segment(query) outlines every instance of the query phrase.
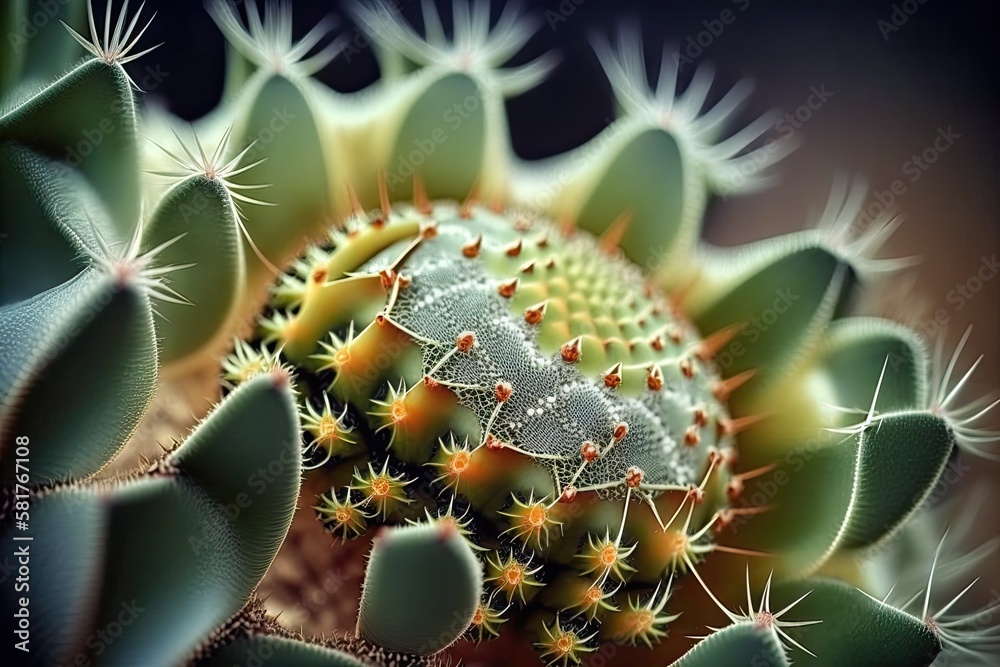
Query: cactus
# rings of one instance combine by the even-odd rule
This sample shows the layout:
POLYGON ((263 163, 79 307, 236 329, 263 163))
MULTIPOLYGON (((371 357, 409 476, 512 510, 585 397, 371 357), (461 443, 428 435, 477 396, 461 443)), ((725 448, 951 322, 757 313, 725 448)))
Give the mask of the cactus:
MULTIPOLYGON (((966 579, 993 545, 963 555, 931 493, 954 457, 996 458, 981 422, 1000 401, 958 399, 977 365, 960 368, 968 332, 947 361, 900 323, 850 314, 858 288, 909 267, 911 259, 876 256, 899 218, 861 219, 863 187, 838 180, 816 228, 731 250, 699 243, 698 230, 709 196, 765 186, 791 143, 767 138, 768 116, 725 139, 722 130, 743 100, 737 89, 703 113, 711 79, 701 71, 682 93, 668 54, 651 89, 636 34, 595 44, 617 99, 620 117, 588 145, 536 165, 512 157, 502 102, 540 83, 556 61, 550 56, 506 67, 532 33, 532 21, 507 7, 491 28, 488 6, 456 4, 451 38, 428 2, 421 35, 388 4, 357 4, 354 16, 377 48, 383 79, 358 96, 335 93, 310 77, 349 46, 323 22, 296 42, 287 9, 246 3, 247 20, 221 0, 208 8, 230 43, 225 102, 188 130, 162 110, 136 113, 135 84, 123 66, 156 48, 139 44, 149 20, 122 10, 46 26, 44 58, 35 45, 0 71, 0 191, 5 240, 0 246, 2 548, 14 555, 31 535, 31 604, 4 583, 2 604, 28 654, 7 642, 3 650, 32 664, 135 664, 432 665, 463 658, 481 664, 789 665, 931 665, 940 655, 990 660, 997 604, 968 611, 966 579), (111 478, 104 471, 135 431, 157 390, 163 364, 172 375, 217 366, 225 398, 188 434, 128 475, 111 478), (313 571, 338 578, 331 591, 309 579, 313 571), (363 585, 351 572, 368 553, 363 585)), ((32 3, 14 3, 4 19, 13 23, 32 3)))

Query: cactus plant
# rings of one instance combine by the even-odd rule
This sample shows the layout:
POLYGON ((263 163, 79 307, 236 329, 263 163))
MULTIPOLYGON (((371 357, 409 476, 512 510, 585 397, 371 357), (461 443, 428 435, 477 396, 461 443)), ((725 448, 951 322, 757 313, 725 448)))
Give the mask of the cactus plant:
MULTIPOLYGON (((988 660, 997 637, 990 607, 961 613, 968 575, 989 548, 957 554, 930 497, 953 457, 995 458, 981 421, 1000 401, 958 399, 977 364, 959 367, 968 332, 947 361, 900 323, 850 315, 855 291, 912 263, 875 256, 899 219, 860 220, 864 189, 838 180, 817 228, 735 249, 712 248, 697 239, 708 197, 764 185, 791 143, 767 138, 767 117, 723 140, 741 91, 702 113, 711 79, 699 73, 681 94, 669 55, 650 89, 636 34, 596 46, 619 103, 620 117, 588 145, 536 165, 512 157, 502 102, 538 84, 555 62, 551 57, 505 67, 532 34, 532 21, 507 7, 492 27, 487 4, 456 4, 449 38, 432 3, 425 3, 423 35, 386 4, 357 4, 354 16, 376 46, 383 77, 357 96, 333 92, 310 77, 348 46, 323 23, 295 41, 288 9, 246 3, 246 19, 221 0, 208 8, 229 42, 226 101, 190 130, 162 110, 136 114, 135 84, 122 66, 146 53, 142 12, 87 16, 89 27, 46 25, 45 39, 66 48, 20 55, 3 71, 0 158, 4 243, 0 245, 0 396, 4 554, 31 553, 30 598, 5 581, 2 604, 19 640, 2 650, 30 664, 136 664, 431 665, 465 657, 478 664, 814 665, 931 665, 941 654, 988 660), (177 374, 216 363, 226 397, 191 433, 130 475, 110 479, 102 473, 133 433, 157 390, 160 365, 177 374), (321 591, 306 574, 316 569, 338 578, 323 604, 297 604, 321 591), (330 569, 358 564, 368 553, 364 584, 330 569), (88 55, 53 66, 76 43, 88 55), (43 86, 36 81, 65 65, 69 71, 43 86)), ((32 3, 14 3, 5 18, 14 22, 32 3)))

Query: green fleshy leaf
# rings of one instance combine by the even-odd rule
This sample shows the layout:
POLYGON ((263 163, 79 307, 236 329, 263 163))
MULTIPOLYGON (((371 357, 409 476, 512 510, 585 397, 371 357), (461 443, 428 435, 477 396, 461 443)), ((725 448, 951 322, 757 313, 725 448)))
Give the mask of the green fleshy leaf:
POLYGON ((646 129, 623 141, 605 167, 588 199, 581 209, 576 222, 579 227, 600 236, 622 214, 631 216, 619 246, 630 259, 651 269, 688 249, 695 239, 706 199, 703 181, 694 177, 676 140, 671 134, 660 129, 646 129))
POLYGON ((212 340, 229 321, 242 293, 245 271, 242 243, 230 195, 220 182, 201 176, 194 176, 181 181, 163 196, 144 231, 143 252, 148 251, 179 236, 184 236, 159 254, 159 262, 164 265, 195 264, 171 277, 171 286, 194 305, 163 303, 156 307, 164 318, 157 326, 163 342, 163 362, 169 363, 196 352, 212 340))
POLYGON ((199 667, 231 667, 235 665, 251 664, 255 657, 262 664, 273 664, 285 667, 364 667, 364 663, 349 654, 322 646, 279 636, 253 635, 232 642, 212 652, 212 656, 198 660, 195 664, 199 667))
MULTIPOLYGON (((716 355, 715 361, 723 375, 730 376, 755 368, 759 373, 752 384, 755 390, 763 386, 771 379, 779 377, 816 343, 831 320, 839 303, 844 300, 854 282, 853 273, 849 265, 828 250, 813 243, 797 243, 794 239, 784 238, 709 257, 707 261, 706 292, 695 296, 696 302, 689 304, 693 319, 703 334, 708 335, 737 324, 742 325, 739 334, 716 355)), ((732 399, 738 405, 745 386, 735 392, 732 399)))
POLYGON ((80 257, 84 248, 95 248, 91 224, 97 225, 106 218, 84 178, 67 167, 13 142, 0 143, 0 306, 28 298, 70 280, 82 267, 80 257))
POLYGON ((944 419, 928 412, 908 412, 885 416, 866 427, 859 439, 860 444, 854 502, 840 547, 850 549, 869 546, 894 533, 926 500, 947 465, 955 444, 955 435, 944 419))
POLYGON ((290 388, 290 381, 282 370, 256 376, 243 384, 224 400, 168 460, 205 491, 216 504, 225 509, 245 563, 241 568, 248 580, 261 578, 279 547, 290 524, 298 495, 301 470, 301 457, 298 413, 290 388))
POLYGON ((726 627, 712 634, 700 642, 681 659, 670 667, 785 667, 791 664, 785 656, 785 653, 773 632, 755 627, 753 623, 745 622, 726 627))
POLYGON ((66 0, 31 0, 26 5, 25 22, 21 22, 16 28, 17 39, 12 39, 7 32, 2 33, 7 37, 5 46, 16 50, 19 46, 23 48, 23 60, 22 80, 32 80, 48 81, 60 75, 84 52, 61 23, 65 22, 84 34, 86 3, 66 0), (27 37, 26 41, 21 42, 20 37, 27 37))
POLYGON ((790 451, 773 471, 747 482, 747 489, 736 503, 737 507, 757 508, 768 507, 769 511, 757 516, 737 517, 731 526, 740 546, 775 554, 777 572, 782 578, 808 575, 817 569, 834 551, 843 531, 851 504, 855 478, 856 450, 853 436, 824 434, 790 451))
POLYGON ((775 554, 782 577, 809 575, 837 550, 861 548, 876 543, 899 528, 930 494, 946 466, 954 444, 954 434, 941 418, 925 412, 907 412, 890 415, 873 421, 858 434, 825 434, 790 451, 773 471, 752 481, 740 501, 749 507, 772 507, 765 515, 735 520, 733 529, 742 545, 775 554))
POLYGON ((5 36, 14 35, 14 39, 6 38, 0 48, 0 52, 3 56, 0 60, 0 97, 16 85, 19 79, 27 51, 27 41, 22 39, 20 34, 23 24, 28 19, 25 15, 28 5, 28 0, 9 0, 0 7, 0 34, 5 36))
POLYGON ((72 476, 83 477, 99 471, 125 444, 151 401, 157 378, 157 350, 149 297, 139 287, 123 286, 102 273, 88 269, 75 278, 28 301, 0 309, 0 336, 10 354, 0 368, 0 395, 3 399, 0 447, 4 453, 4 483, 9 482, 14 466, 10 456, 16 436, 28 436, 34 444, 31 459, 31 482, 41 483, 72 476), (86 385, 86 391, 79 390, 78 383, 86 385))
POLYGON ((360 637, 389 650, 419 655, 429 655, 448 647, 465 632, 471 622, 482 592, 482 574, 481 567, 470 546, 457 531, 438 525, 420 525, 392 529, 377 537, 369 559, 358 619, 358 633, 360 637))
MULTIPOLYGON (((246 195, 273 205, 241 204, 248 233, 263 255, 273 262, 285 260, 290 252, 298 251, 304 239, 323 227, 331 212, 328 199, 329 181, 317 116, 299 84, 279 75, 271 75, 239 103, 243 109, 234 130, 230 159, 244 150, 251 142, 255 142, 241 163, 248 165, 263 159, 263 163, 230 179, 234 185, 273 185, 265 189, 244 191, 246 195)), ((249 246, 244 251, 251 274, 265 269, 249 246)))
POLYGON ((822 620, 822 623, 796 628, 785 628, 790 635, 817 657, 811 656, 792 646, 789 657, 795 665, 842 667, 846 665, 877 665, 881 667, 918 667, 930 665, 941 651, 941 644, 931 629, 917 618, 878 601, 850 586, 836 580, 815 579, 778 585, 772 593, 772 609, 781 609, 807 593, 807 597, 789 611, 785 620, 794 621, 822 620))
POLYGON ((872 318, 851 318, 834 322, 830 327, 821 357, 820 368, 832 378, 841 407, 869 410, 884 365, 885 369, 875 410, 880 413, 916 408, 926 402, 928 373, 925 350, 917 335, 907 328, 891 321, 872 318))
POLYGON ((64 161, 80 170, 92 184, 103 200, 110 214, 116 234, 108 241, 122 241, 131 237, 139 212, 139 176, 134 103, 127 77, 121 67, 93 59, 81 64, 0 118, 0 140, 18 141, 52 158, 64 161))
POLYGON ((430 198, 464 199, 472 190, 481 174, 486 144, 486 117, 483 93, 473 79, 463 74, 450 73, 429 84, 406 112, 385 166, 388 191, 391 199, 395 201, 412 198, 413 192, 413 175, 418 173, 430 198))
MULTIPOLYGON (((0 611, 7 617, 21 606, 18 598, 30 592, 28 612, 30 627, 28 653, 12 649, 12 642, 5 642, 0 649, 0 656, 10 661, 3 664, 32 665, 75 664, 70 660, 62 662, 62 656, 73 656, 77 651, 77 639, 62 629, 71 627, 75 620, 91 614, 100 592, 94 584, 95 573, 99 572, 106 555, 107 512, 99 496, 82 492, 80 488, 71 487, 47 497, 44 503, 33 503, 28 514, 28 529, 15 533, 10 522, 0 527, 0 543, 6 554, 17 554, 20 549, 27 549, 31 574, 27 590, 17 591, 14 585, 0 586, 0 611), (28 536, 31 540, 16 540, 28 536), (40 619, 46 619, 46 624, 40 624, 40 619)), ((16 558, 8 557, 7 564, 16 563, 16 558)), ((39 447, 36 442, 30 453, 39 447)), ((26 637, 20 637, 12 641, 21 641, 26 637)))
MULTIPOLYGON (((249 381, 233 393, 178 450, 146 476, 122 484, 64 488, 46 492, 31 503, 31 524, 33 581, 46 582, 31 596, 33 664, 62 664, 141 665, 172 667, 183 660, 217 627, 242 608, 272 560, 287 531, 296 503, 300 471, 297 415, 287 378, 264 374, 249 381)), ((1 540, 7 554, 15 549, 13 526, 7 525, 1 540)), ((7 596, 4 607, 14 604, 7 596)))

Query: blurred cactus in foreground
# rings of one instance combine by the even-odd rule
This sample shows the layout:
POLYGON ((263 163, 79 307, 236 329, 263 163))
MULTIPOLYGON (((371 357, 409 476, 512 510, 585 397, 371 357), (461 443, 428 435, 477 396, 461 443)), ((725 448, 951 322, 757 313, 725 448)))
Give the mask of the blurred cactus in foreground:
MULTIPOLYGON (((912 264, 875 256, 899 218, 862 219, 863 188, 838 181, 817 228, 735 249, 710 248, 697 238, 708 198, 768 185, 773 165, 794 146, 768 137, 769 115, 728 137, 723 131, 747 95, 742 84, 703 112, 712 78, 700 69, 685 88, 668 53, 651 88, 637 34, 595 45, 618 102, 619 116, 599 137, 566 155, 526 164, 511 151, 503 101, 539 84, 556 62, 551 56, 506 67, 533 34, 534 23, 508 7, 492 22, 487 5, 456 3, 447 34, 432 3, 425 3, 421 35, 388 4, 356 4, 355 17, 378 53, 382 79, 361 94, 338 94, 310 78, 351 45, 322 23, 296 42, 288 10, 247 4, 245 17, 221 0, 208 8, 229 43, 225 102, 190 129, 162 110, 137 115, 134 82, 122 67, 153 49, 140 43, 149 21, 123 7, 100 18, 76 2, 22 43, 0 71, 0 205, 4 235, 0 248, 0 462, 4 556, 30 560, 30 592, 4 580, 0 599, 13 627, 2 650, 20 664, 178 665, 440 665, 459 658, 478 665, 929 665, 944 655, 990 663, 1000 602, 970 610, 964 596, 993 543, 963 553, 961 524, 945 530, 952 507, 935 490, 955 457, 997 458, 981 421, 1000 400, 959 398, 977 364, 959 366, 968 332, 949 359, 899 323, 849 315, 858 289, 912 264), (189 433, 128 475, 111 478, 105 469, 130 440, 158 389, 161 365, 174 375, 217 367, 226 397, 189 433)), ((16 26, 46 3, 18 2, 3 10, 4 26, 16 26)))

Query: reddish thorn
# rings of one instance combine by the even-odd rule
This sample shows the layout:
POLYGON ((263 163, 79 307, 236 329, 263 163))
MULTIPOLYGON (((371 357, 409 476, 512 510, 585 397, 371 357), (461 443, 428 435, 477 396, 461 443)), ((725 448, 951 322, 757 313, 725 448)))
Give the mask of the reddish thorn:
POLYGON ((413 179, 413 191, 414 207, 422 214, 429 215, 433 212, 433 208, 427 197, 420 175, 415 173, 413 179))
POLYGON ((379 274, 381 283, 384 289, 388 290, 392 287, 396 280, 398 275, 392 268, 385 268, 379 274))
POLYGON ((480 234, 471 241, 462 246, 462 251, 464 257, 472 259, 478 256, 480 252, 482 243, 482 235, 480 234))
POLYGON ((625 481, 630 488, 637 488, 642 483, 644 476, 644 472, 636 466, 631 466, 626 470, 625 481))
POLYGON ((733 503, 741 496, 745 489, 745 486, 743 480, 737 477, 733 477, 727 484, 726 491, 728 497, 733 503))
POLYGON ((509 399, 513 392, 513 388, 510 383, 503 381, 499 381, 495 386, 494 394, 497 401, 501 403, 505 402, 509 399))
POLYGON ((435 238, 438 234, 437 222, 432 221, 428 221, 420 224, 419 233, 420 238, 427 240, 435 238))
POLYGON ((582 353, 581 351, 582 341, 581 337, 576 337, 562 346, 560 351, 562 359, 567 363, 576 363, 580 358, 582 353))
POLYGON ((735 324, 724 328, 710 335, 701 341, 695 348, 695 354, 703 361, 707 361, 713 358, 720 350, 737 336, 742 327, 742 324, 735 324))
POLYGON ((620 246, 624 236, 628 229, 632 219, 632 215, 631 211, 624 211, 616 217, 609 227, 602 233, 598 241, 599 248, 609 255, 614 255, 620 246))
POLYGON ((581 446, 581 455, 584 460, 589 463, 595 461, 599 455, 599 450, 595 443, 588 441, 584 441, 581 446))
POLYGON ((470 351, 476 342, 476 338, 474 332, 470 331, 465 331, 460 333, 456 340, 456 348, 461 352, 466 353, 470 351))
POLYGON ((379 170, 378 177, 378 188, 381 211, 385 221, 389 221, 391 214, 391 207, 388 192, 386 174, 385 170, 379 170))
POLYGON ((498 451, 504 448, 505 444, 500 439, 496 438, 491 434, 487 434, 485 442, 485 446, 490 450, 494 451, 498 451))
POLYGON ((358 216, 363 216, 365 212, 361 205, 356 192, 352 184, 347 182, 346 188, 349 202, 353 213, 358 216))
POLYGON ((628 424, 624 422, 619 422, 621 423, 617 424, 613 432, 613 437, 615 442, 619 442, 625 438, 628 433, 629 429, 628 424))
POLYGON ((478 202, 478 186, 474 185, 466 199, 460 206, 458 211, 459 215, 462 219, 471 219, 472 215, 472 209, 478 202))
POLYGON ((687 491, 686 498, 692 501, 695 506, 699 505, 706 499, 706 491, 699 486, 691 485, 687 491))
POLYGON ((542 322, 547 308, 547 300, 529 307, 525 311, 525 319, 529 324, 536 325, 542 322))
POLYGON ((516 241, 508 245, 504 250, 505 254, 509 257, 517 257, 521 253, 523 246, 522 238, 519 237, 516 241))
POLYGON ((740 373, 724 380, 717 381, 714 385, 712 391, 717 400, 721 402, 728 400, 732 393, 755 376, 757 371, 754 368, 740 373))
POLYGON ((622 364, 618 362, 606 371, 603 376, 604 385, 612 389, 616 389, 622 383, 622 376, 621 372, 622 368, 622 364))
POLYGON ((717 426, 720 436, 735 435, 745 430, 751 426, 767 418, 769 414, 761 414, 743 417, 735 419, 726 418, 718 420, 717 426))
POLYGON ((498 292, 502 297, 511 298, 516 292, 519 282, 517 278, 513 278, 502 282, 498 285, 498 292))
POLYGON ((647 386, 650 390, 659 391, 664 387, 664 380, 661 368, 657 365, 652 365, 648 368, 647 375, 647 386))

